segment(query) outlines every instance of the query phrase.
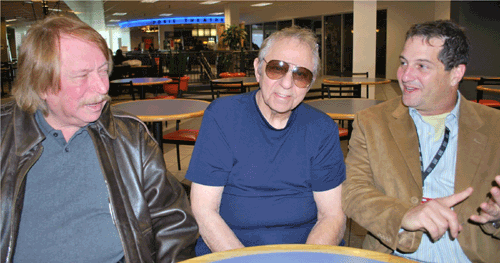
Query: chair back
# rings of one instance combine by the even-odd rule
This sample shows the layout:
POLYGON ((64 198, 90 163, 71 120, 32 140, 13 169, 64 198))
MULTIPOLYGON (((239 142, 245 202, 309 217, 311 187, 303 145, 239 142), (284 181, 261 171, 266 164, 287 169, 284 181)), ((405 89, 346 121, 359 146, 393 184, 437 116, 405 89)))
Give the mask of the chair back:
POLYGON ((220 97, 220 94, 236 94, 245 93, 246 89, 244 85, 243 86, 243 81, 235 81, 219 82, 210 80, 210 88, 212 92, 212 99, 215 99, 215 96, 220 97))
POLYGON ((486 86, 499 86, 499 90, 500 88, 500 77, 496 78, 489 78, 481 77, 476 88, 476 98, 477 102, 479 102, 484 99, 483 98, 483 93, 486 92, 499 93, 495 91, 498 89, 489 88, 485 87, 486 86))
POLYGON ((130 95, 132 96, 133 100, 135 100, 135 95, 134 91, 133 82, 131 81, 127 82, 121 83, 116 83, 110 82, 109 95, 112 96, 117 96, 122 94, 125 93, 124 90, 127 90, 130 95))
POLYGON ((322 83, 322 87, 321 89, 326 93, 328 98, 361 98, 361 89, 360 85, 346 85, 330 84, 322 83))

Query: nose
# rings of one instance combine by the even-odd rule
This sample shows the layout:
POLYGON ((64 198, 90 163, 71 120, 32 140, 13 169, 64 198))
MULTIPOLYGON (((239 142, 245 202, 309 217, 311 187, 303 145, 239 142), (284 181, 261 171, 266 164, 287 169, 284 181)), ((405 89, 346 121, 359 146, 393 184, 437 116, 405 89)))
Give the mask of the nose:
POLYGON ((292 88, 294 84, 292 68, 290 66, 290 68, 283 78, 281 80, 281 86, 286 89, 288 89, 292 88))
POLYGON ((109 77, 107 76, 103 76, 98 73, 95 73, 93 78, 92 79, 93 84, 92 84, 95 91, 100 94, 107 94, 109 89, 109 77))
POLYGON ((414 69, 408 65, 404 66, 403 65, 399 67, 399 71, 400 79, 404 82, 409 82, 413 80, 414 78, 414 69))

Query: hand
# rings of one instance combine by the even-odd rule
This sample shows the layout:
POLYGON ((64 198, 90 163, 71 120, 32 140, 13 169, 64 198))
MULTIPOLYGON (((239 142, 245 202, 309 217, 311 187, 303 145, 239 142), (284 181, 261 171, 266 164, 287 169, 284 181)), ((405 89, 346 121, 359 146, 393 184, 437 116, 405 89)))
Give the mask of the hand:
POLYGON ((462 192, 445 197, 434 199, 411 209, 404 216, 402 222, 402 228, 408 231, 414 231, 421 230, 427 232, 435 242, 440 239, 449 228, 450 234, 453 238, 457 237, 462 228, 458 221, 456 213, 451 208, 466 199, 473 191, 472 187, 469 187, 462 192))
MULTIPOLYGON (((472 221, 483 224, 490 222, 500 221, 500 188, 497 186, 493 186, 490 191, 492 197, 488 201, 480 204, 481 211, 480 211, 479 215, 472 215, 470 218, 472 221)), ((495 177, 496 184, 500 186, 500 174, 495 177)))

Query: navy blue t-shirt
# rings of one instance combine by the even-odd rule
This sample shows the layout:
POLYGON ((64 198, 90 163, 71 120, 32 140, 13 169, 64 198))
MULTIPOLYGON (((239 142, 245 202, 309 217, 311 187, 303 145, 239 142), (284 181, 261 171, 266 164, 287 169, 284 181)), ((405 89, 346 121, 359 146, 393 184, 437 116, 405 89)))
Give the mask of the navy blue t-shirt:
MULTIPOLYGON (((326 191, 339 186, 345 179, 345 167, 343 154, 340 147, 338 128, 335 122, 325 114, 310 106, 302 103, 293 110, 285 128, 279 130, 272 127, 263 116, 258 108, 255 97, 256 91, 245 94, 220 98, 211 103, 205 112, 200 131, 192 156, 186 178, 199 184, 213 186, 224 186, 220 208, 221 216, 245 246, 255 246, 269 244, 305 243, 310 232, 317 220, 317 210, 312 191, 326 191)), ((200 237, 196 249, 197 255, 211 253, 200 237)))

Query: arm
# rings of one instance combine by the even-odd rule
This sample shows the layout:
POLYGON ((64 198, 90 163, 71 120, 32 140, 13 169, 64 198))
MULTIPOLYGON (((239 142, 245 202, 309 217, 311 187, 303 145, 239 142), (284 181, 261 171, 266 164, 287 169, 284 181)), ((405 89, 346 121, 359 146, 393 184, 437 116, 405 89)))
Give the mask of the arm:
POLYGON ((191 192, 192 208, 200 229, 200 233, 203 239, 212 252, 222 251, 244 247, 232 231, 219 214, 220 203, 224 187, 222 186, 207 186, 195 183, 192 183, 191 192))
MULTIPOLYGON (((156 243, 155 247, 150 248, 152 253, 156 253, 153 258, 157 262, 174 262, 186 259, 193 256, 189 253, 193 250, 187 247, 196 240, 198 229, 197 225, 191 210, 187 196, 183 188, 180 184, 166 169, 162 153, 154 140, 151 136, 146 134, 147 139, 143 143, 144 148, 142 165, 144 179, 143 180, 142 189, 144 197, 147 202, 152 227, 151 232, 156 243)), ((149 233, 142 234, 147 238, 149 233)))
POLYGON ((333 189, 321 192, 312 192, 318 209, 318 220, 317 222, 311 231, 305 244, 335 245, 338 245, 341 241, 344 235, 346 218, 341 206, 341 194, 342 184, 333 189))

